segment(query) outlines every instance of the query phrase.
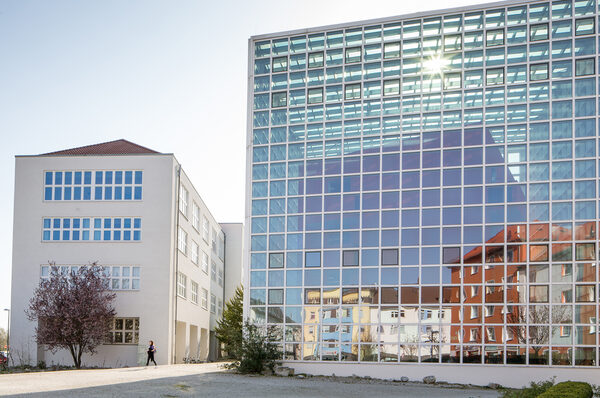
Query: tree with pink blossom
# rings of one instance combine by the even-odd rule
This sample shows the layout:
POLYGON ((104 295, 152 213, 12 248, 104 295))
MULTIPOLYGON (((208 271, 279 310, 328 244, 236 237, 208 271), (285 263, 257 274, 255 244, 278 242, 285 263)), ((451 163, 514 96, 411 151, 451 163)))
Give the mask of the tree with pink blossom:
POLYGON ((116 313, 112 303, 116 295, 108 289, 108 280, 103 272, 103 268, 96 263, 81 267, 76 271, 61 272, 61 267, 51 264, 49 277, 41 281, 32 298, 29 307, 25 312, 29 320, 37 321, 36 334, 36 342, 47 347, 53 353, 61 349, 69 350, 76 368, 80 368, 82 355, 85 351, 93 356, 98 346, 106 342, 111 327, 111 323, 116 313))

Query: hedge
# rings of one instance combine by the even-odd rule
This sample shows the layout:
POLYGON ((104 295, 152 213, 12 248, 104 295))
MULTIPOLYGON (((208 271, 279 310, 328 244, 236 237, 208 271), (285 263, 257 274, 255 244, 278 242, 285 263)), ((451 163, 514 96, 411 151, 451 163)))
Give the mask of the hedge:
POLYGON ((562 382, 555 385, 549 389, 545 392, 538 396, 538 398, 592 398, 593 394, 592 387, 588 383, 580 382, 575 382, 569 381, 567 382, 562 382))

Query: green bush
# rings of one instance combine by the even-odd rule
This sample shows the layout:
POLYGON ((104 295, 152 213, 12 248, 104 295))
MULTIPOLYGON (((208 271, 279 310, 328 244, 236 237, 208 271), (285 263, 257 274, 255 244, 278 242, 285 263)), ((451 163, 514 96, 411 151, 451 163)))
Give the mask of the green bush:
POLYGON ((554 384, 554 380, 550 380, 542 382, 531 382, 529 387, 524 388, 519 390, 505 390, 502 394, 502 398, 536 398, 551 388, 554 384))
POLYGON ((588 383, 580 382, 575 382, 569 381, 559 383, 549 389, 544 393, 538 396, 538 398, 592 398, 593 394, 592 387, 588 383))
POLYGON ((281 356, 281 352, 278 350, 278 346, 272 342, 281 340, 279 330, 271 326, 264 328, 246 321, 243 328, 243 341, 239 353, 239 361, 231 365, 242 373, 260 373, 266 369, 273 370, 281 356))

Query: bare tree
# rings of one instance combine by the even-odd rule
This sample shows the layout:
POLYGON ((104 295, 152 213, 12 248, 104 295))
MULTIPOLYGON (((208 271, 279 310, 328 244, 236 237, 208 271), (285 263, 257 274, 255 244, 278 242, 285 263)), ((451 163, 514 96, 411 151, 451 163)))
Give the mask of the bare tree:
MULTIPOLYGON (((527 316, 526 306, 514 306, 512 311, 507 315, 508 327, 519 344, 529 344, 536 357, 539 357, 540 350, 549 344, 550 334, 550 329, 548 325, 550 320, 550 307, 547 305, 537 305, 533 306, 529 306, 529 316, 527 316), (531 325, 527 331, 527 324, 528 318, 531 325)), ((561 323, 569 317, 565 306, 553 306, 553 322, 561 323)))
POLYGON ((51 263, 51 270, 49 278, 41 281, 39 286, 35 291, 26 314, 29 320, 38 322, 36 329, 36 343, 45 345, 53 353, 61 349, 69 350, 76 368, 80 368, 82 353, 87 352, 93 355, 96 351, 97 346, 105 342, 109 331, 111 322, 116 313, 112 303, 116 295, 108 290, 108 281, 103 272, 103 268, 94 263, 89 266, 81 266, 77 272, 62 273, 58 267, 51 263))

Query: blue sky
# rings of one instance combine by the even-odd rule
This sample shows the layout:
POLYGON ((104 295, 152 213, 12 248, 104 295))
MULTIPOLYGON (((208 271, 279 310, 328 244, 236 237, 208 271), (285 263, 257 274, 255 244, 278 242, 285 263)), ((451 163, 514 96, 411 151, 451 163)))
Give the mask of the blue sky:
POLYGON ((6 327, 6 314, 2 309, 10 306, 10 284, 13 213, 14 156, 40 153, 123 138, 162 152, 174 153, 218 221, 225 222, 243 221, 244 197, 247 55, 248 38, 252 35, 481 3, 467 0, 378 1, 330 0, 276 1, 267 0, 214 2, 181 0, 176 1, 136 0, 121 1, 3 0, 0 5, 0 178, 3 194, 0 201, 0 327, 6 327))

